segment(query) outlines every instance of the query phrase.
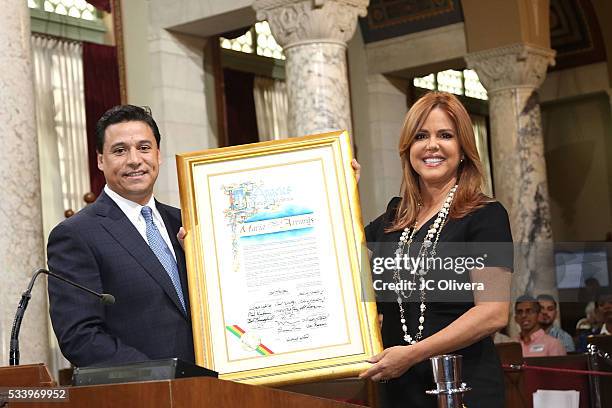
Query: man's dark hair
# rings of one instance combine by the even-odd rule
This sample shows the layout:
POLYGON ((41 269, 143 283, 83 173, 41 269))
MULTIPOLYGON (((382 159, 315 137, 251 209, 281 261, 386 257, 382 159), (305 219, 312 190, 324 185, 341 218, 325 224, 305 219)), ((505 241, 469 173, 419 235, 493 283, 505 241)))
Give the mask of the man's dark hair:
POLYGON ((521 295, 516 299, 515 304, 515 309, 516 311, 516 306, 520 303, 533 303, 534 305, 535 311, 539 313, 540 309, 540 306, 537 300, 533 297, 529 295, 521 295))
POLYGON ((552 301, 556 309, 557 306, 557 303, 555 298, 551 295, 547 294, 541 294, 536 297, 538 302, 541 301, 552 301))
POLYGON ((150 127, 157 143, 157 147, 159 147, 161 136, 157 125, 151 114, 149 107, 142 107, 131 105, 118 105, 111 108, 104 113, 98 121, 96 125, 96 149, 98 153, 102 153, 103 151, 105 132, 108 127, 114 124, 133 121, 138 121, 143 122, 150 127))

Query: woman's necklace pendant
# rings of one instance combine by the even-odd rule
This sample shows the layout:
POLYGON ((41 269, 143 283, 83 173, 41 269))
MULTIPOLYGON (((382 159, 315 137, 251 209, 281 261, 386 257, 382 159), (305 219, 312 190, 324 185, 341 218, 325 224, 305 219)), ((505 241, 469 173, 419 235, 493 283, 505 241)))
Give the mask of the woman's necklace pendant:
MULTIPOLYGON (((418 332, 414 338, 409 334, 402 304, 402 295, 406 297, 400 289, 396 289, 397 301, 400 313, 400 319, 402 330, 404 334, 403 339, 406 343, 411 345, 415 344, 422 339, 424 327, 426 306, 425 301, 425 281, 424 277, 428 271, 426 264, 428 256, 435 256, 436 252, 436 248, 440 235, 442 229, 446 222, 454 196, 458 187, 456 184, 449 192, 431 227, 427 233, 417 257, 426 261, 423 265, 415 270, 408 269, 407 272, 413 275, 413 283, 416 279, 416 274, 420 275, 420 315, 418 319, 418 332)), ((395 253, 400 259, 405 250, 405 256, 410 256, 410 246, 417 232, 417 225, 416 221, 411 231, 407 226, 402 233, 395 253)), ((396 283, 401 283, 401 278, 399 269, 395 269, 393 276, 396 283)))

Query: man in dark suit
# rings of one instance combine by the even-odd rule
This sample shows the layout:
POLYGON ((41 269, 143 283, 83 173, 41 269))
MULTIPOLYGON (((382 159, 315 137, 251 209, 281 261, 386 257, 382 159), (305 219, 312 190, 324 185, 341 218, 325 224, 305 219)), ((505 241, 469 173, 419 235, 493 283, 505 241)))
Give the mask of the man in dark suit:
POLYGON ((48 240, 48 265, 52 271, 94 290, 115 295, 115 305, 102 305, 96 298, 52 278, 48 285, 52 323, 63 354, 76 366, 116 364, 154 359, 177 357, 193 363, 194 357, 184 251, 177 238, 181 225, 181 215, 178 209, 157 202, 153 197, 153 187, 159 172, 160 158, 160 135, 157 125, 147 110, 135 106, 125 105, 112 108, 101 117, 96 126, 98 168, 103 171, 107 184, 96 201, 53 229, 48 240))

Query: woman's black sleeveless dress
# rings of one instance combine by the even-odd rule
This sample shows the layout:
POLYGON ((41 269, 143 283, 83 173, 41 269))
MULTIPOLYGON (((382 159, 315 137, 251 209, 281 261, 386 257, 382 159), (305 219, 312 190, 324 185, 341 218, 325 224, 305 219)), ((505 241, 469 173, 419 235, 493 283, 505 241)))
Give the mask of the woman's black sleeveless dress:
MULTIPOLYGON (((448 219, 439 237, 436 256, 444 260, 470 257, 480 259, 484 266, 513 268, 512 240, 507 212, 499 202, 491 202, 460 219, 448 219)), ((460 272, 466 268, 456 266, 464 261, 456 261, 440 269, 441 262, 425 276, 435 290, 427 292, 425 319, 423 337, 428 337, 444 328, 473 306, 472 289, 464 283, 469 282, 469 271, 460 272)), ((465 394, 464 400, 467 408, 491 408, 504 406, 504 385, 502 369, 492 339, 487 337, 463 349, 452 352, 463 356, 463 380, 473 389, 465 394)), ((400 377, 380 386, 384 407, 396 407, 437 408, 436 396, 426 395, 425 390, 435 389, 430 361, 426 360, 411 368, 400 377)), ((401 232, 386 233, 385 228, 393 219, 401 198, 395 197, 389 204, 386 212, 368 225, 365 229, 368 246, 372 252, 372 260, 378 257, 393 257, 401 232)), ((393 291, 377 291, 378 312, 383 314, 382 337, 385 348, 406 344, 403 340, 404 333, 401 327, 397 296, 393 291)), ((419 313, 419 292, 417 289, 403 304, 408 331, 413 337, 417 332, 419 313)), ((415 257, 427 231, 434 220, 435 216, 422 226, 415 236, 409 254, 415 257)), ((385 270, 382 274, 374 274, 372 279, 392 282, 392 271, 385 270)), ((404 272, 402 278, 410 278, 409 272, 404 272)))

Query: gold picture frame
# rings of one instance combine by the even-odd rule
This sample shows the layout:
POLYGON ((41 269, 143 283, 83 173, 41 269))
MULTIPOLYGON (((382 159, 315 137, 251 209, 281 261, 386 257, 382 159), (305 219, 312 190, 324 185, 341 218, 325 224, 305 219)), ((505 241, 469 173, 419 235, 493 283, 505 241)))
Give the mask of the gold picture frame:
POLYGON ((183 222, 187 234, 185 242, 196 363, 219 372, 219 378, 253 384, 280 385, 354 376, 371 365, 364 360, 383 350, 378 323, 355 176, 350 163, 353 157, 349 136, 345 131, 325 134, 214 149, 177 155, 177 164, 183 222))

